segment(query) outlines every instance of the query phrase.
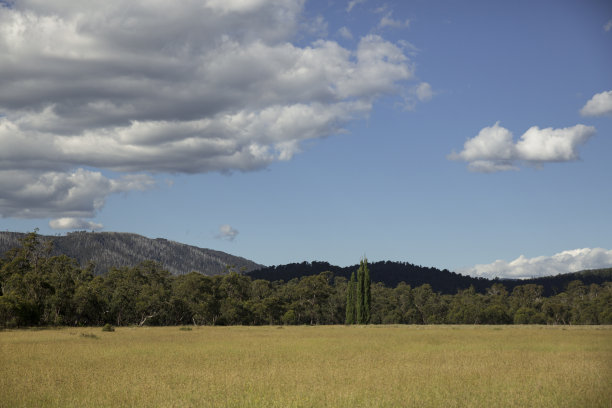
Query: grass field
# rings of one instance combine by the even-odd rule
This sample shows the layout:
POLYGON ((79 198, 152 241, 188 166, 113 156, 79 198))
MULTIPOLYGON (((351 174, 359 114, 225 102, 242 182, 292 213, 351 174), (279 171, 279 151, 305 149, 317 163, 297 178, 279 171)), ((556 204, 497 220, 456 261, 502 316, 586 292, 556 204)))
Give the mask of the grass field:
POLYGON ((569 327, 523 326, 316 326, 311 327, 204 327, 182 330, 178 327, 146 328, 119 328, 114 332, 102 332, 100 328, 67 328, 55 330, 20 330, 0 332, 0 407, 347 407, 612 407, 612 326, 569 327))

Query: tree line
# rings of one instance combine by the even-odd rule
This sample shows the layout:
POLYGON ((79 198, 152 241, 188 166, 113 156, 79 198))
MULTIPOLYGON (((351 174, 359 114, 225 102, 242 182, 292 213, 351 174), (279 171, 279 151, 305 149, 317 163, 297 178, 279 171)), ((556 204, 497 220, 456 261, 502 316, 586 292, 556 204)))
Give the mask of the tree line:
POLYGON ((544 297, 542 285, 530 284, 515 286, 510 293, 502 283, 495 283, 481 294, 472 287, 449 294, 436 293, 429 284, 412 287, 404 282, 392 287, 370 282, 367 260, 363 259, 356 274, 349 279, 327 272, 292 279, 286 282, 254 279, 229 269, 225 275, 208 276, 195 272, 177 276, 171 274, 155 262, 146 261, 136 266, 112 268, 106 274, 95 276, 93 264, 82 268, 75 260, 64 255, 51 256, 51 250, 32 232, 23 239, 20 247, 6 252, 0 261, 0 327, 68 325, 72 326, 111 325, 259 325, 300 324, 560 324, 612 324, 612 282, 585 285, 580 281, 570 282, 562 293, 544 297))

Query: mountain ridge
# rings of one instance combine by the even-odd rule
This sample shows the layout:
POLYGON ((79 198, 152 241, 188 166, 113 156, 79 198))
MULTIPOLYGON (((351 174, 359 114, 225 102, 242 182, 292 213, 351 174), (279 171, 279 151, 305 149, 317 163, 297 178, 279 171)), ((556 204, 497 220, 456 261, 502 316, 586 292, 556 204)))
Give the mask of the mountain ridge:
MULTIPOLYGON (((97 232, 75 231, 62 236, 39 235, 40 240, 53 242, 52 255, 66 255, 77 260, 84 268, 91 260, 95 266, 94 273, 98 275, 106 272, 112 267, 134 266, 146 260, 152 260, 157 262, 174 275, 180 275, 194 271, 209 275, 227 274, 229 266, 253 279, 264 279, 270 281, 287 281, 328 271, 339 277, 349 278, 352 272, 357 271, 358 265, 354 265, 342 267, 319 261, 296 263, 273 266, 265 266, 241 257, 210 249, 202 248, 162 238, 148 238, 134 233, 114 232, 97 232)), ((445 294, 454 294, 458 291, 473 287, 478 292, 483 293, 494 284, 500 283, 510 291, 516 286, 530 284, 543 285, 543 295, 549 296, 563 291, 572 280, 579 280, 588 285, 592 283, 599 284, 612 280, 612 267, 590 271, 582 271, 521 280, 515 279, 491 279, 464 275, 444 269, 416 265, 406 262, 380 261, 369 264, 372 282, 380 282, 389 287, 396 287, 401 281, 413 287, 429 284, 433 291, 445 294)), ((20 241, 27 233, 0 231, 0 257, 9 249, 20 246, 20 241)))
MULTIPOLYGON (((263 266, 245 258, 210 249, 193 246, 161 238, 149 238, 134 233, 114 232, 97 232, 75 231, 62 236, 39 235, 41 240, 53 242, 52 256, 63 254, 75 259, 83 266, 92 261, 95 265, 94 274, 104 274, 110 267, 134 266, 143 261, 150 260, 158 262, 172 274, 179 275, 195 271, 208 275, 227 273, 227 265, 239 271, 246 272, 264 267, 263 266)), ((8 250, 20 245, 20 239, 26 237, 27 233, 0 231, 0 256, 8 250)))
MULTIPOLYGON (((543 295, 548 296, 564 291, 566 287, 571 281, 580 280, 587 285, 592 283, 601 284, 607 281, 612 281, 612 268, 605 268, 594 270, 589 270, 528 279, 490 279, 482 277, 474 277, 432 267, 425 267, 406 262, 384 261, 368 263, 372 282, 381 282, 390 287, 394 287, 403 282, 413 287, 429 284, 434 292, 439 292, 445 294, 455 294, 459 290, 464 290, 473 286, 477 292, 483 293, 494 284, 499 283, 506 287, 509 292, 516 286, 530 284, 543 285, 543 295)), ((340 267, 324 262, 314 261, 266 267, 246 273, 253 279, 263 279, 271 281, 280 280, 288 281, 295 278, 318 274, 329 270, 336 276, 341 276, 348 279, 352 273, 357 271, 359 265, 340 267)))

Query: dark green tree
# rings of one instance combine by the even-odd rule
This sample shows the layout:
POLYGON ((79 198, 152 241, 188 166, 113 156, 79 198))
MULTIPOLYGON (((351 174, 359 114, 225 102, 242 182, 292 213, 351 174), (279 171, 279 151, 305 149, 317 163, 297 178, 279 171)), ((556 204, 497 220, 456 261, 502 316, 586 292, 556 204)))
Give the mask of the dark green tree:
POLYGON ((371 317, 371 281, 369 269, 367 263, 367 258, 364 257, 362 261, 362 266, 364 271, 363 276, 364 283, 363 284, 364 288, 364 292, 363 301, 364 302, 363 309, 363 323, 366 324, 370 323, 371 317))
POLYGON ((368 324, 371 316, 371 285, 369 271, 367 264, 367 260, 365 257, 360 261, 360 265, 357 272, 356 309, 356 322, 359 324, 368 324))
POLYGON ((355 308, 356 304, 356 289, 357 283, 355 279, 355 274, 353 272, 348 283, 347 289, 346 302, 346 315, 345 324, 349 325, 351 324, 355 324, 356 320, 356 312, 355 308))
POLYGON ((364 303, 364 276, 363 265, 361 261, 357 273, 357 279, 356 302, 356 324, 362 324, 364 311, 363 309, 364 303))

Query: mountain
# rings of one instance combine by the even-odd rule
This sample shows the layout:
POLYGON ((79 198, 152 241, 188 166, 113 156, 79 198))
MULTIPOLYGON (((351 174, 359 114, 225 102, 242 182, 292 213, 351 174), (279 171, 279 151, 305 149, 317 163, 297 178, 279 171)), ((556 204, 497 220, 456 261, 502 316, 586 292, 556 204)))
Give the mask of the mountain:
MULTIPOLYGON (((223 274, 227 271, 227 265, 231 265, 236 271, 244 272, 253 279, 264 279, 270 281, 284 281, 329 271, 335 275, 349 279, 352 272, 357 272, 358 265, 343 267, 332 265, 327 262, 306 262, 266 267, 241 257, 234 256, 223 252, 191 246, 160 238, 152 239, 130 233, 106 232, 89 232, 82 231, 69 233, 65 236, 48 236, 40 235, 40 239, 53 242, 52 255, 64 254, 75 259, 84 267, 90 261, 94 261, 96 274, 101 274, 107 271, 110 267, 133 266, 145 260, 156 261, 173 274, 183 274, 193 271, 197 271, 207 275, 223 274)), ((528 284, 543 285, 545 296, 549 296, 564 290, 570 281, 579 280, 588 285, 592 283, 601 284, 612 280, 612 268, 577 272, 524 280, 506 279, 490 279, 473 277, 431 267, 425 267, 404 262, 381 261, 369 264, 372 282, 380 282, 389 287, 394 287, 402 281, 413 287, 429 284, 435 292, 446 294, 454 294, 458 291, 473 286, 477 292, 483 293, 495 283, 502 283, 510 293, 516 286, 528 284)), ((20 245, 19 240, 27 234, 0 231, 0 256, 6 251, 20 245)))
MULTIPOLYGON (((431 267, 425 267, 403 262, 382 261, 380 262, 368 263, 372 282, 380 282, 389 287, 394 287, 402 281, 414 287, 429 283, 435 292, 453 294, 459 289, 469 288, 472 284, 478 291, 483 291, 493 283, 487 279, 466 276, 446 270, 441 270, 431 267)), ((351 274, 357 271, 359 265, 344 267, 335 266, 325 262, 304 262, 284 265, 265 267, 246 274, 254 279, 263 279, 272 281, 279 280, 286 281, 303 276, 318 274, 325 271, 330 271, 336 276, 342 276, 349 279, 351 274)))
MULTIPOLYGON (((425 267, 403 262, 382 261, 368 264, 372 282, 380 282, 389 287, 395 287, 398 283, 403 282, 413 287, 430 284, 433 290, 445 294, 455 294, 459 290, 467 289, 472 285, 478 292, 483 293, 495 283, 502 283, 510 293, 516 286, 528 284, 543 285, 545 296, 549 296, 564 290, 568 283, 575 280, 579 280, 588 285, 593 283, 600 284, 612 281, 612 268, 577 272, 524 280, 510 279, 490 279, 467 276, 446 270, 442 270, 432 267, 425 267)), ((334 266, 326 262, 305 262, 266 267, 247 273, 252 279, 263 279, 271 281, 280 280, 286 281, 304 276, 315 275, 325 271, 330 271, 336 276, 342 276, 349 279, 352 272, 356 272, 359 266, 357 265, 345 267, 334 266)))
POLYGON ((530 283, 541 285, 544 287, 544 294, 547 296, 553 295, 564 291, 568 284, 573 281, 578 280, 582 281, 585 285, 596 284, 601 284, 605 282, 612 282, 612 268, 601 268, 603 269, 587 270, 571 273, 559 274, 554 276, 550 276, 535 278, 524 280, 510 280, 511 284, 515 286, 530 283))
MULTIPOLYGON (((192 246, 160 238, 152 239, 130 233, 106 232, 90 232, 80 231, 68 233, 64 236, 50 236, 40 235, 41 240, 53 242, 52 255, 64 254, 75 259, 84 267, 90 261, 94 261, 96 274, 105 273, 110 267, 133 266, 145 260, 152 260, 160 263, 165 269, 174 274, 183 274, 193 271, 197 271, 207 275, 223 274, 227 271, 226 265, 230 265, 237 271, 251 271, 264 266, 241 257, 235 256, 219 251, 192 246)), ((27 234, 14 232, 0 232, 0 256, 8 250, 20 246, 19 240, 27 234)))

